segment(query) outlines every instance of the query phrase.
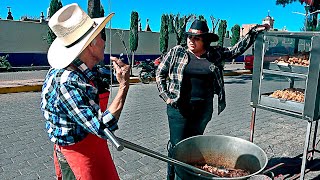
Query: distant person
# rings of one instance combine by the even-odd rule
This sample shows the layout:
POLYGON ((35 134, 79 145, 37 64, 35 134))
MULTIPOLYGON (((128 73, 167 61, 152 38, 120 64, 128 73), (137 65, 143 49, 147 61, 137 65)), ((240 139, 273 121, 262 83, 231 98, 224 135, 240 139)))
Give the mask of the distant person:
MULTIPOLYGON (((269 25, 260 25, 251 29, 241 41, 229 49, 217 46, 210 46, 211 42, 215 42, 219 39, 217 35, 213 33, 209 33, 208 27, 205 21, 195 20, 186 34, 187 36, 187 48, 180 45, 174 47, 165 55, 157 69, 156 76, 156 82, 161 97, 167 105, 167 113, 169 125, 170 135, 168 154, 172 158, 172 150, 175 145, 182 140, 195 135, 202 135, 209 121, 211 120, 213 111, 213 102, 214 94, 218 94, 218 115, 224 110, 226 106, 223 73, 223 61, 227 59, 232 59, 240 55, 248 49, 253 43, 258 33, 268 29, 269 25)), ((175 179, 174 167, 168 164, 168 172, 167 179, 175 179)))
POLYGON ((64 6, 50 18, 49 26, 57 37, 48 50, 48 60, 51 67, 46 76, 42 90, 41 99, 41 109, 46 120, 46 128, 50 139, 54 144, 54 157, 57 179, 112 180, 119 180, 118 174, 108 148, 107 141, 101 137, 107 138, 103 131, 106 127, 111 131, 115 131, 118 127, 117 123, 125 102, 129 87, 130 66, 125 64, 120 60, 114 57, 111 58, 116 74, 117 81, 119 82, 119 89, 107 110, 106 108, 107 102, 99 101, 99 95, 104 94, 107 90, 102 88, 97 78, 96 65, 104 59, 105 40, 103 34, 106 25, 114 14, 110 14, 106 17, 92 19, 75 3, 64 6))

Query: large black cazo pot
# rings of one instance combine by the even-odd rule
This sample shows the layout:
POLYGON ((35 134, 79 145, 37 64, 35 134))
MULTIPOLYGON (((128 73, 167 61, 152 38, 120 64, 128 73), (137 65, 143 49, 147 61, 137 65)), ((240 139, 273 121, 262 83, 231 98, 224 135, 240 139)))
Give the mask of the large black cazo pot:
POLYGON ((206 164, 223 166, 227 168, 231 168, 248 170, 250 173, 250 175, 241 177, 233 178, 212 177, 204 176, 200 174, 193 172, 188 169, 181 166, 175 166, 176 175, 184 180, 188 180, 190 179, 194 180, 215 179, 232 179, 236 180, 241 179, 247 179, 251 177, 260 173, 266 167, 268 160, 265 152, 261 148, 254 144, 250 142, 240 138, 220 135, 216 135, 210 136, 199 135, 188 138, 178 143, 173 149, 173 158, 191 165, 198 164, 202 165, 206 164))

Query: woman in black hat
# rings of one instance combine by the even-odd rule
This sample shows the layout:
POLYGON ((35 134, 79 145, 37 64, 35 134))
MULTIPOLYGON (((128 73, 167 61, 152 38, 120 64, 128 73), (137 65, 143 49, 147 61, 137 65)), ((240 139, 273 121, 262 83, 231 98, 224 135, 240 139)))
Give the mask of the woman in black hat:
MULTIPOLYGON (((169 157, 172 157, 171 152, 173 147, 180 141, 186 138, 197 135, 202 135, 208 123, 211 119, 213 111, 213 100, 214 94, 218 94, 218 115, 222 112, 226 106, 223 76, 223 67, 222 62, 226 59, 232 59, 240 55, 248 49, 253 43, 258 33, 268 29, 269 25, 259 25, 251 29, 247 35, 238 43, 230 49, 219 47, 214 47, 210 46, 211 42, 218 41, 219 37, 213 33, 209 33, 209 29, 205 21, 195 20, 192 24, 188 32, 186 32, 187 38, 187 47, 179 45, 174 47, 165 55, 156 72, 156 80, 158 89, 160 93, 160 97, 166 102, 170 133, 170 139, 168 145, 169 157)), ((174 179, 174 169, 172 165, 168 165, 168 179, 174 179)))

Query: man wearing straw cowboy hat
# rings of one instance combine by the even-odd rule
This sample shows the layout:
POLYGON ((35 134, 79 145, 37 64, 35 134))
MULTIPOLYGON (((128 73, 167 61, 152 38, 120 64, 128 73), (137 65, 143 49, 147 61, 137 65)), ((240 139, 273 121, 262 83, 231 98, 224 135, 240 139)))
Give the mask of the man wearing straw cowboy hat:
POLYGON ((64 6, 51 17, 49 22, 49 26, 57 37, 48 50, 48 61, 52 68, 48 72, 42 89, 41 102, 41 109, 46 120, 46 128, 50 139, 54 144, 54 156, 57 179, 66 178, 68 174, 64 173, 74 174, 76 179, 94 180, 107 179, 119 179, 118 175, 110 154, 107 143, 103 138, 105 138, 104 129, 107 128, 111 131, 118 129, 117 122, 123 107, 129 87, 130 67, 115 57, 111 57, 116 72, 116 76, 119 83, 119 89, 107 110, 99 106, 99 84, 96 79, 94 68, 104 57, 105 40, 102 39, 101 32, 114 14, 110 13, 107 17, 91 19, 76 3, 64 6), (72 171, 64 171, 69 165, 72 171))

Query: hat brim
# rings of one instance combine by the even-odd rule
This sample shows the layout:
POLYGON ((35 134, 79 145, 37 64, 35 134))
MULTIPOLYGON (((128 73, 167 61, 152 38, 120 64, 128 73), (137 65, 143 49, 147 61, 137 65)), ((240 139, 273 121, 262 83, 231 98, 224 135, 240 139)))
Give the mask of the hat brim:
POLYGON ((187 35, 198 36, 204 36, 204 37, 209 39, 210 42, 215 42, 219 40, 219 36, 217 34, 211 33, 204 33, 200 34, 189 32, 184 33, 187 35))
POLYGON ((82 51, 90 44, 93 39, 97 36, 110 20, 113 17, 114 13, 110 13, 108 16, 100 18, 93 18, 93 20, 98 24, 91 31, 90 33, 89 33, 76 44, 70 47, 67 47, 63 45, 61 41, 57 38, 55 39, 49 48, 47 56, 48 60, 49 63, 51 67, 59 69, 67 67, 73 60, 77 58, 82 51))

